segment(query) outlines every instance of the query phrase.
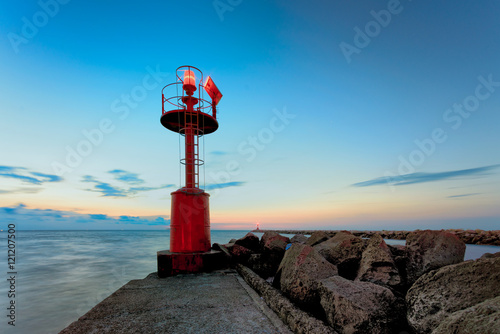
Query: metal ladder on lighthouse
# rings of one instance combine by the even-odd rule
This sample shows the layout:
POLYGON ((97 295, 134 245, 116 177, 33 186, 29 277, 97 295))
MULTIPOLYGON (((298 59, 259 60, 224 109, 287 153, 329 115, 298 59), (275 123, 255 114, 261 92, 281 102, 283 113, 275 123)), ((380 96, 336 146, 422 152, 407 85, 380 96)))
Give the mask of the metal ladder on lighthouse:
POLYGON ((184 123, 185 125, 184 130, 184 134, 186 137, 186 151, 185 164, 192 163, 192 168, 186 168, 186 186, 189 187, 189 183, 188 180, 193 180, 192 187, 199 189, 199 169, 201 162, 199 155, 199 139, 202 134, 202 131, 199 126, 199 114, 201 111, 197 108, 193 108, 193 112, 186 110, 184 114, 184 123), (188 140, 187 136, 192 136, 192 140, 188 140))

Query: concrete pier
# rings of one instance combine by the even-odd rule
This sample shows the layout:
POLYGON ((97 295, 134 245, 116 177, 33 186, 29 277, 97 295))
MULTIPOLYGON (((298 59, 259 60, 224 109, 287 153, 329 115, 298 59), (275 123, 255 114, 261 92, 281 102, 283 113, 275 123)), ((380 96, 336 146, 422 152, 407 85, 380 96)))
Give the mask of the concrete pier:
POLYGON ((60 332, 64 334, 95 333, 291 333, 288 328, 234 270, 222 270, 210 273, 180 275, 161 279, 154 273, 141 280, 132 280, 100 303, 79 319, 60 332))

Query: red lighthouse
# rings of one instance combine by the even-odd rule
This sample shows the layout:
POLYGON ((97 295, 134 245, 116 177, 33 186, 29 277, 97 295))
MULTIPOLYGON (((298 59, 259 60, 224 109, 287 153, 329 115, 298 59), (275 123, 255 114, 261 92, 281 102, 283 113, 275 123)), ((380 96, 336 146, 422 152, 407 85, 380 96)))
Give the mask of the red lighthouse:
POLYGON ((181 66, 176 71, 177 81, 164 87, 162 91, 162 109, 161 124, 167 129, 180 134, 184 139, 184 156, 180 161, 184 166, 185 185, 172 193, 170 235, 170 251, 164 251, 158 252, 158 273, 160 277, 167 276, 183 272, 194 272, 206 269, 206 262, 212 262, 203 259, 214 254, 210 250, 211 245, 210 236, 209 194, 200 188, 199 171, 204 162, 200 157, 200 139, 205 135, 215 132, 218 128, 218 123, 216 117, 216 107, 222 95, 210 77, 204 80, 203 73, 197 68, 190 66, 181 66), (209 102, 204 95, 205 91, 210 98, 209 102))

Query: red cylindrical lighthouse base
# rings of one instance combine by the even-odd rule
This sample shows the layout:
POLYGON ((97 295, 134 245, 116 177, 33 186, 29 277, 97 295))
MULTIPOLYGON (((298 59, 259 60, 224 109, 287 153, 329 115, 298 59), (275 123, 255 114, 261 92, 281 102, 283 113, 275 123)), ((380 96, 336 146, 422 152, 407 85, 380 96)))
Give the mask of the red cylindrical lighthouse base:
POLYGON ((170 252, 179 253, 208 252, 211 248, 210 231, 209 204, 209 194, 199 189, 186 189, 182 188, 172 193, 170 233, 170 252))

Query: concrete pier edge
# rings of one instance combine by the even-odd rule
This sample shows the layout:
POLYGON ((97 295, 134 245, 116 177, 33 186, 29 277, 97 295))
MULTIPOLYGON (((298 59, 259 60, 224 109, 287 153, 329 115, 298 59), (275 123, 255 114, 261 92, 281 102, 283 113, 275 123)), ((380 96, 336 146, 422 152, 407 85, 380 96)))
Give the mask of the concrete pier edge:
POLYGON ((292 333, 285 323, 280 319, 277 315, 263 300, 257 293, 240 275, 237 278, 239 282, 259 308, 263 313, 271 322, 281 333, 292 333))
POLYGON ((336 332, 330 327, 326 325, 321 321, 309 315, 305 312, 299 309, 276 289, 274 288, 263 279, 247 267, 237 263, 236 269, 243 278, 258 294, 262 296, 267 305, 285 322, 294 333, 327 333, 336 334, 336 332))
POLYGON ((114 292, 60 332, 64 334, 105 333, 141 333, 145 334, 162 333, 264 333, 291 334, 292 332, 287 326, 245 281, 235 269, 228 268, 207 273, 183 274, 162 278, 155 273, 149 274, 145 279, 132 280, 114 292))

